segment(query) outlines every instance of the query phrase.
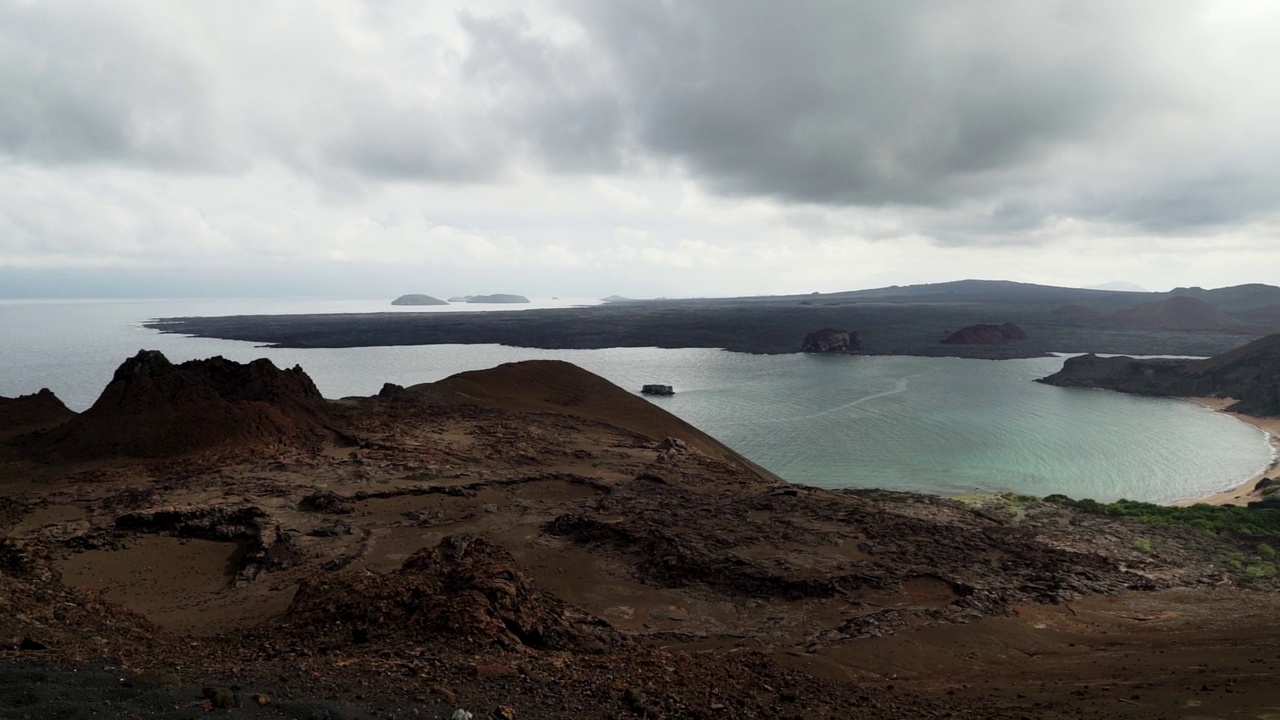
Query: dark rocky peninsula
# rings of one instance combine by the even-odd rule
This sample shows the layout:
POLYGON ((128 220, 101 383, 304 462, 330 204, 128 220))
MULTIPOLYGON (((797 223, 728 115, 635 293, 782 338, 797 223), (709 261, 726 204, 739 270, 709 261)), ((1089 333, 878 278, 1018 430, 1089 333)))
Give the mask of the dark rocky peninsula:
POLYGON ((1039 381, 1056 386, 1100 388, 1141 395, 1234 398, 1237 402, 1229 410, 1260 416, 1280 416, 1280 334, 1262 338, 1232 351, 1203 360, 1163 359, 1137 359, 1129 357, 1100 357, 1090 354, 1068 359, 1060 371, 1039 381))
POLYGON ((424 294, 407 294, 399 297, 390 303, 395 306, 442 306, 450 304, 443 300, 424 294))
POLYGON ((758 353, 794 353, 814 328, 845 328, 858 331, 859 353, 991 358, 1035 357, 1051 352, 1094 352, 1112 354, 1212 356, 1279 329, 1266 308, 1280 304, 1280 288, 1260 285, 1197 292, 1195 297, 1242 321, 1229 327, 1191 332, 1160 327, 1122 326, 1054 312, 1067 304, 1087 308, 1101 316, 1171 296, 1166 293, 1137 293, 1059 288, 993 281, 960 282, 818 295, 616 302, 590 307, 503 312, 280 315, 156 319, 146 325, 159 331, 255 342, 280 347, 343 347, 464 343, 497 343, 522 347, 577 349, 617 347, 707 347, 758 353), (957 328, 980 323, 996 316, 1025 330, 1029 339, 1003 345, 945 345, 938 342, 957 328))

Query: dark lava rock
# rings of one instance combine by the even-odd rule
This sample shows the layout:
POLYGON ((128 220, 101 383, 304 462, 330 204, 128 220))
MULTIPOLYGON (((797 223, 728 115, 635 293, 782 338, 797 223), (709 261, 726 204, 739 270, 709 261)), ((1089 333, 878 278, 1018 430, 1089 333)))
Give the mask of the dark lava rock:
POLYGON ((353 508, 349 504, 348 499, 331 492, 323 491, 318 491, 302 498, 299 502, 299 509, 310 512, 333 514, 349 514, 353 512, 353 508))
POLYGON ((14 398, 0 397, 0 435, 65 422, 77 414, 67 408, 53 392, 46 388, 34 394, 21 396, 14 398))
POLYGON ((1101 357, 1090 354, 1067 359, 1060 371, 1038 381, 1046 384, 1068 387, 1104 388, 1134 394, 1165 396, 1211 396, 1238 400, 1229 410, 1261 416, 1280 416, 1280 333, 1263 338, 1231 351, 1205 360, 1163 359, 1138 359, 1127 357, 1101 357))
POLYGON ((655 384, 644 384, 641 390, 641 394, 652 395, 658 395, 665 396, 674 395, 674 390, 671 385, 655 384))
POLYGON ((233 690, 224 687, 212 688, 207 687, 202 690, 202 695, 210 704, 213 709, 230 709, 240 707, 240 700, 237 694, 233 690))
POLYGON ((831 353, 856 351, 861 348, 856 332, 843 331, 828 327, 811 333, 806 336, 801 347, 802 352, 813 353, 831 353))
POLYGON ((161 352, 143 350, 120 366, 92 408, 34 440, 31 448, 42 454, 77 459, 116 457, 151 458, 172 457, 220 447, 267 444, 312 446, 341 434, 315 384, 299 366, 283 371, 264 358, 244 364, 217 357, 174 365, 161 352))
POLYGON ((942 344, 967 345, 1003 345, 1009 342, 1026 339, 1027 335, 1021 328, 1011 323, 1005 323, 1001 325, 985 324, 977 324, 963 328, 942 340, 942 344))
POLYGON ((1182 296, 1176 296, 1165 300, 1146 303, 1115 312, 1106 318, 1107 324, 1122 327, 1173 330, 1229 330, 1237 328, 1241 323, 1222 311, 1197 298, 1182 296))
POLYGON ((424 294, 407 294, 399 297, 392 301, 391 305, 398 306, 437 306, 448 305, 449 303, 443 300, 424 294))
POLYGON ((1084 305, 1078 304, 1071 304, 1057 308, 1052 311, 1053 315, 1066 319, 1084 321, 1096 320, 1102 317, 1102 313, 1094 309, 1084 305))
POLYGON ((464 535, 453 535, 444 537, 438 546, 420 550, 409 557, 399 569, 385 575, 322 573, 301 583, 284 622, 290 629, 331 646, 348 644, 358 634, 365 642, 424 642, 446 638, 483 647, 496 646, 508 649, 570 649, 585 643, 615 640, 606 623, 576 610, 534 586, 507 551, 480 538, 464 535))

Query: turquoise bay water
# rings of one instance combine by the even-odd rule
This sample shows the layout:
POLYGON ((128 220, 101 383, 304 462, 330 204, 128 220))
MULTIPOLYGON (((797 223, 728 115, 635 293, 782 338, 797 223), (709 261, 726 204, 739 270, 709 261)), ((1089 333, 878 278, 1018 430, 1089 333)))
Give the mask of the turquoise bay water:
POLYGON ((437 380, 457 372, 535 357, 570 361, 635 391, 644 383, 674 384, 677 395, 652 400, 789 480, 828 487, 882 487, 944 494, 1005 490, 1037 495, 1057 493, 1110 501, 1121 497, 1160 502, 1204 495, 1240 483, 1262 469, 1272 458, 1265 436, 1252 427, 1187 402, 1045 386, 1031 382, 1060 368, 1062 358, 1003 361, 902 357, 757 356, 706 349, 632 348, 552 351, 481 345, 329 349, 263 349, 247 343, 164 335, 139 327, 142 320, 158 316, 268 312, 366 312, 386 309, 385 301, 340 303, 299 301, 0 302, 0 396, 26 394, 48 386, 76 411, 89 407, 122 359, 142 348, 162 350, 173 362, 219 355, 244 362, 265 355, 281 366, 302 365, 327 397, 374 394, 385 381, 406 385, 437 380))

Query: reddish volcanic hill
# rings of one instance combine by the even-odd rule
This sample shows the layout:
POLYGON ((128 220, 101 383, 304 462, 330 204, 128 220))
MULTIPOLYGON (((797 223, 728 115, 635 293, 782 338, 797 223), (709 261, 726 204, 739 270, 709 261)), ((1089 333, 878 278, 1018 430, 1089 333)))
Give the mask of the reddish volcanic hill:
POLYGON ((602 422, 638 433, 655 441, 670 437, 682 440, 706 455, 746 465, 762 477, 775 478, 772 474, 756 465, 705 433, 652 403, 619 387, 601 377, 567 362, 550 360, 537 360, 503 364, 491 369, 460 373, 433 384, 411 387, 420 393, 443 388, 464 399, 481 405, 507 410, 554 412, 602 422))
POLYGON ((1107 318, 1108 324, 1125 327, 1173 330, 1213 330, 1239 328, 1240 323, 1230 316, 1199 299, 1182 296, 1177 296, 1165 300, 1147 303, 1115 312, 1107 318))
POLYGON ((42 389, 38 393, 12 398, 0 397, 0 437, 7 436, 42 427, 60 424, 74 417, 75 413, 69 409, 49 389, 42 389))
POLYGON ((335 425, 316 386, 300 367, 282 371, 264 358, 245 365, 219 357, 173 365, 159 351, 143 351, 124 362, 91 408, 62 425, 32 440, 32 449, 52 458, 83 459, 114 457, 153 458, 172 457, 216 448, 258 444, 315 444, 333 436, 335 425))

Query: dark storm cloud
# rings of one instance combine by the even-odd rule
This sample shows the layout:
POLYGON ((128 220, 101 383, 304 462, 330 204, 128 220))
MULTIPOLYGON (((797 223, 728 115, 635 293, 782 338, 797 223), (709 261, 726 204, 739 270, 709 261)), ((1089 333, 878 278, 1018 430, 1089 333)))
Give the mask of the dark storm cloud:
POLYGON ((611 171, 620 168, 624 151, 620 102, 596 60, 579 47, 561 45, 536 34, 525 14, 515 13, 481 17, 463 11, 457 17, 470 47, 459 69, 462 92, 445 106, 400 97, 386 90, 347 104, 348 126, 329 149, 337 160, 373 175, 406 178, 480 180, 492 178, 517 161, 526 161, 555 172, 611 171))
POLYGON ((463 67, 463 77, 471 87, 492 99, 494 116, 512 136, 524 135, 534 153, 555 170, 594 170, 615 168, 620 160, 623 121, 619 101, 611 86, 611 78, 604 75, 591 57, 579 49, 558 47, 534 36, 524 15, 482 18, 463 13, 460 18, 463 29, 469 34, 473 47, 463 67))
POLYGON ((109 160, 185 169, 213 165, 211 110, 201 92, 201 82, 186 59, 155 44, 95 3, 0 3, 0 154, 38 163, 76 163, 109 160))
POLYGON ((1228 175, 1212 175, 1171 182, 1154 182, 1150 185, 1132 189, 1128 194, 1090 197, 1081 209, 1083 215, 1108 219, 1116 223, 1135 226, 1153 233, 1166 234, 1192 233, 1221 228, 1254 219, 1265 211, 1280 207, 1280 189, 1275 180, 1254 176, 1228 175))
POLYGON ((1039 4, 1035 12, 1011 12, 1009 3, 893 3, 722 1, 663 3, 628 1, 574 5, 598 46, 606 50, 644 147, 684 161, 694 172, 722 192, 769 195, 788 200, 840 204, 938 203, 993 181, 987 177, 1035 160, 1046 148, 1087 137, 1110 111, 1119 91, 1113 46, 1096 40, 1114 18, 1069 15, 1064 6, 1039 4), (1095 38, 1090 45, 1071 46, 1084 34, 1095 38), (1024 32, 1042 35, 1029 43, 1024 32), (1028 23, 1023 32, 1010 25, 1028 23))
POLYGON ((0 156, 35 165, 114 164, 180 171, 279 164, 328 188, 358 196, 365 178, 478 184, 504 178, 513 168, 537 174, 622 174, 677 168, 700 187, 729 198, 769 198, 794 211, 864 209, 895 213, 893 237, 922 233, 950 245, 1038 242, 1035 231, 1062 217, 1172 234, 1234 224, 1280 209, 1280 171, 1264 160, 1278 150, 1274 98, 1247 106, 1237 98, 1266 91, 1271 49, 1249 64, 1232 54, 1245 45, 1236 26, 1209 27, 1230 12, 1188 0, 968 0, 853 1, 849 0, 547 0, 499 7, 477 2, 460 11, 406 0, 367 0, 358 6, 233 2, 182 7, 155 0, 116 3, 0 1, 0 156), (1245 135, 1256 145, 1244 152, 1231 143, 1245 135), (1241 106, 1215 116, 1217 106, 1236 102, 1241 106))

